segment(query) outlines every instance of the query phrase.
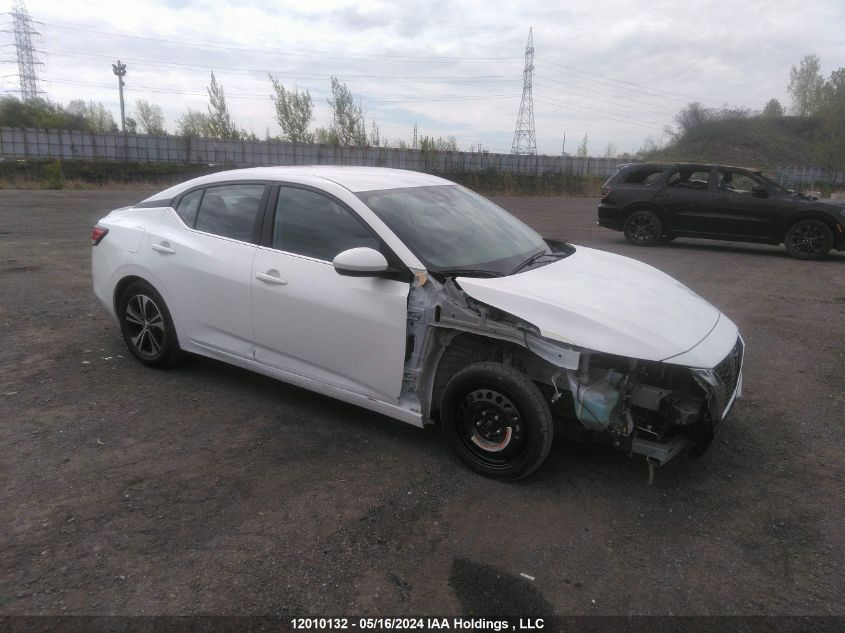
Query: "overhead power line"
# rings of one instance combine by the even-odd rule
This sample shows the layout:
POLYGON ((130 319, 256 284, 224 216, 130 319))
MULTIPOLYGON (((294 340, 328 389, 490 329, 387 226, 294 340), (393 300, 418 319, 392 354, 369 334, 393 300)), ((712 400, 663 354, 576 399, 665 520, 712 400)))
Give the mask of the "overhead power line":
MULTIPOLYGON (((213 71, 219 74, 240 75, 247 76, 260 75, 265 76, 268 72, 278 76, 289 75, 293 78, 328 78, 332 76, 340 76, 346 79, 357 79, 380 80, 386 83, 433 80, 450 83, 489 83, 519 82, 523 80, 504 75, 399 75, 395 73, 385 74, 372 74, 324 73, 280 71, 272 68, 260 68, 238 67, 204 64, 194 64, 139 57, 121 57, 127 61, 132 63, 134 67, 149 65, 161 68, 170 68, 175 70, 194 69, 213 71)), ((77 57, 97 59, 113 59, 113 55, 86 53, 58 50, 46 50, 47 53, 61 57, 77 57)))
MULTIPOLYGON (((519 98, 519 93, 509 94, 476 95, 423 98, 394 98, 362 97, 367 103, 410 102, 468 101, 519 98)), ((162 88, 153 86, 131 85, 130 87, 134 89, 157 93, 189 95, 208 95, 206 90, 191 90, 162 88)), ((112 89, 112 84, 47 77, 45 81, 56 83, 112 89)), ((250 93, 227 93, 225 97, 232 98, 272 101, 269 93, 264 94, 250 93)))
POLYGON ((334 59, 347 60, 351 59, 373 61, 381 60, 412 63, 456 63, 461 62, 484 63, 518 63, 521 57, 507 57, 433 56, 416 56, 396 54, 386 54, 354 53, 313 49, 290 49, 259 47, 250 47, 232 43, 221 44, 220 41, 186 38, 167 38, 155 34, 103 29, 53 21, 44 21, 45 24, 61 29, 79 30, 96 33, 100 35, 110 35, 172 44, 182 47, 213 49, 229 51, 242 51, 296 57, 334 59))
POLYGON ((553 72, 572 75, 573 74, 584 80, 611 86, 621 89, 631 90, 635 88, 643 94, 655 97, 685 103, 692 101, 701 101, 703 100, 691 96, 664 90, 643 84, 617 79, 567 66, 548 60, 540 60, 541 65, 549 64, 554 68, 548 68, 553 72), (594 79, 590 77, 598 77, 601 79, 594 79), (630 85, 630 89, 625 87, 630 85))
POLYGON ((563 87, 559 88, 549 86, 550 89, 569 94, 577 94, 589 99, 611 103, 625 107, 661 115, 674 115, 675 111, 647 102, 634 99, 607 92, 597 90, 593 90, 585 87, 555 80, 539 74, 537 78, 544 82, 548 82, 563 87), (621 98, 625 100, 623 103, 606 98, 609 97, 621 98), (599 97, 593 97, 592 94, 599 95, 599 97))
POLYGON ((591 108, 584 107, 573 103, 545 97, 538 96, 537 100, 551 106, 594 116, 598 118, 615 121, 628 124, 637 123, 639 128, 643 126, 657 130, 662 130, 663 128, 657 124, 650 122, 628 117, 622 118, 624 115, 591 108))

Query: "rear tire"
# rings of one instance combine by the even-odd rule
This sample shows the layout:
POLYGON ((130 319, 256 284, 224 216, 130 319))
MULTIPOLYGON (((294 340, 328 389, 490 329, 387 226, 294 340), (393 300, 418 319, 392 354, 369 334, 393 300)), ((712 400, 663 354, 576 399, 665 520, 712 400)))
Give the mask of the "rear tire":
POLYGON ((830 228, 823 221, 809 219, 795 222, 788 230, 784 239, 785 246, 789 255, 799 259, 814 260, 823 258, 833 246, 834 236, 830 228))
POLYGON ((150 284, 140 280, 132 283, 125 289, 120 298, 117 311, 123 337, 130 353, 144 365, 155 368, 165 368, 174 366, 180 357, 180 350, 174 326, 168 309, 162 297, 150 284))
POLYGON ((627 218, 623 226, 623 230, 626 240, 633 245, 638 246, 653 246, 659 243, 663 234, 663 230, 661 221, 653 212, 645 210, 632 212, 627 218))
POLYGON ((535 471, 545 460, 551 447, 553 432, 552 416, 545 398, 537 386, 522 373, 511 367, 497 362, 482 362, 470 365, 458 372, 449 382, 444 392, 440 406, 442 432, 457 456, 476 472, 491 478, 513 481, 526 477, 535 471))

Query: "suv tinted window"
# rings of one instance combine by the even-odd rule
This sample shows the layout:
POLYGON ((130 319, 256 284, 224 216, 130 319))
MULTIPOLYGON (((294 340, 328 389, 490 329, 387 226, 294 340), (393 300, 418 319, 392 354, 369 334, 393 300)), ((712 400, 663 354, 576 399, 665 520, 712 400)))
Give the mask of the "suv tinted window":
POLYGON ((252 241, 255 225, 264 191, 264 184, 233 184, 206 188, 203 196, 196 222, 196 229, 202 231, 243 241, 252 241))
POLYGON ((672 173, 667 182, 667 186, 672 187, 707 190, 709 186, 710 174, 710 170, 696 170, 689 168, 681 168, 672 173))
POLYGON ((719 170, 719 188, 724 189, 728 189, 739 194, 751 194, 754 186, 766 186, 765 182, 743 172, 724 170, 719 170))
POLYGON ((363 224, 346 209, 326 196, 304 189, 281 186, 275 216, 272 246, 277 249, 323 260, 330 261, 340 252, 354 247, 367 247, 380 250, 380 242, 363 224))
POLYGON ((176 208, 176 212, 187 226, 194 228, 201 198, 204 191, 200 189, 183 196, 176 208))
POLYGON ((664 170, 661 166, 656 168, 637 169, 630 172, 621 179, 621 182, 626 184, 641 185, 648 185, 653 183, 660 177, 664 170))

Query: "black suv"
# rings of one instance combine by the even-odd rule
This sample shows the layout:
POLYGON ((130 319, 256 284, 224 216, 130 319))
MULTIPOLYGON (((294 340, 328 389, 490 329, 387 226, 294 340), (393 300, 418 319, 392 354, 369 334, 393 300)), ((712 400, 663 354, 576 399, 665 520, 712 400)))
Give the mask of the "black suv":
POLYGON ((800 259, 820 259, 831 249, 845 250, 845 206, 821 201, 785 188, 756 171, 735 167, 704 164, 625 164, 604 184, 598 211, 598 225, 623 232, 629 243, 640 246, 652 246, 681 236, 774 244, 784 243, 789 254, 800 259))

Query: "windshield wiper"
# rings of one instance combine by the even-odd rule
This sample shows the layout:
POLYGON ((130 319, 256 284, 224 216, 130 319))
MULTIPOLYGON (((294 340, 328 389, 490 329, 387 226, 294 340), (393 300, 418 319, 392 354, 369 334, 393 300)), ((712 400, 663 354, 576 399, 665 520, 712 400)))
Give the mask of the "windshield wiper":
POLYGON ((521 263, 512 270, 506 274, 509 276, 512 275, 535 263, 544 257, 552 257, 556 259, 566 257, 569 253, 561 252, 547 252, 543 250, 536 253, 521 263))
POLYGON ((498 277, 503 276, 501 272, 482 269, 460 268, 456 268, 452 269, 443 269, 431 270, 432 273, 448 276, 462 276, 485 277, 498 277))

